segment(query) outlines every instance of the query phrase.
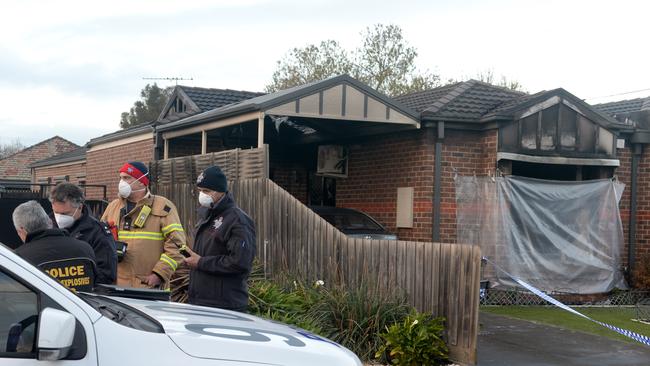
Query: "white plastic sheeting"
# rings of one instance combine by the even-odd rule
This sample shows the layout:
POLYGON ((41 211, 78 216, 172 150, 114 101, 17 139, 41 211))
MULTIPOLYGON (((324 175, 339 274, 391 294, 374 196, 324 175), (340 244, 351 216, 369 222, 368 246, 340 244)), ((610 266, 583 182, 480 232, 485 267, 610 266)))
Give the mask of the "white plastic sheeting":
MULTIPOLYGON (((457 242, 481 245, 483 254, 513 275, 547 292, 584 294, 608 292, 614 288, 626 288, 622 273, 620 258, 624 243, 622 225, 618 205, 625 185, 608 179, 573 182, 549 181, 511 176, 503 177, 465 177, 457 176, 456 181, 457 219, 457 242)), ((507 277, 487 267, 483 276, 495 283, 506 286, 517 286, 507 277)))

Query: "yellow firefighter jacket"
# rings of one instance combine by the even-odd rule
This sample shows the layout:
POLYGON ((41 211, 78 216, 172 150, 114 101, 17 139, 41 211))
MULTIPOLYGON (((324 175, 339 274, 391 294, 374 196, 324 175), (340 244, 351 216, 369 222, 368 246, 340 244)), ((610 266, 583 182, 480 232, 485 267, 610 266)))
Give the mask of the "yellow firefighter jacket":
POLYGON ((162 288, 169 289, 169 280, 183 258, 178 248, 186 243, 186 236, 180 221, 177 210, 173 203, 164 197, 148 193, 130 212, 126 212, 126 200, 121 198, 113 201, 109 204, 100 221, 109 222, 114 222, 118 229, 118 240, 128 244, 127 250, 122 261, 118 263, 117 276, 117 285, 125 287, 148 287, 145 278, 153 272, 163 279, 162 288))

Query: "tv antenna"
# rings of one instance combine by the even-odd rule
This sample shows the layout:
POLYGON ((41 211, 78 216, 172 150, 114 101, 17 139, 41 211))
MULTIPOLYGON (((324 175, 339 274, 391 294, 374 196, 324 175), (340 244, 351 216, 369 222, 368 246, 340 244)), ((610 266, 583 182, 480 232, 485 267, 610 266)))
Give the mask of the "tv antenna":
POLYGON ((159 80, 174 81, 176 86, 177 84, 178 86, 178 81, 183 81, 187 80, 191 81, 194 79, 193 78, 173 77, 144 77, 141 79, 146 80, 159 80))

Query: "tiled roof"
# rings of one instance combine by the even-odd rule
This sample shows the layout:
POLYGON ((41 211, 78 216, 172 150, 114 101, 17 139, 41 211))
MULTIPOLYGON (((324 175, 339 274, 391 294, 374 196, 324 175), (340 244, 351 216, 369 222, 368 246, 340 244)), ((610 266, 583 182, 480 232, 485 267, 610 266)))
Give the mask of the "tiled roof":
POLYGON ((598 104, 593 105, 593 107, 603 112, 613 116, 620 114, 627 114, 644 110, 650 110, 650 96, 645 98, 638 98, 629 100, 625 100, 598 104))
POLYGON ((182 119, 168 123, 159 125, 157 131, 164 131, 179 128, 183 128, 212 120, 246 112, 257 111, 283 104, 319 91, 327 89, 340 84, 346 84, 351 86, 381 102, 394 108, 401 113, 416 120, 418 119, 417 113, 395 99, 391 99, 348 75, 344 74, 305 84, 267 94, 265 94, 230 105, 228 105, 205 112, 186 117, 182 119))
POLYGON ((46 158, 64 153, 79 148, 79 146, 69 141, 58 136, 55 136, 51 138, 26 148, 12 155, 0 160, 0 179, 31 180, 31 174, 30 165, 35 162, 46 158))
POLYGON ((485 114, 501 105, 502 103, 525 96, 525 93, 496 86, 475 80, 470 80, 426 91, 414 93, 394 98, 404 104, 421 112, 423 117, 436 118, 454 120, 477 121, 485 114))
POLYGON ((398 96, 392 98, 418 112, 421 112, 427 108, 435 101, 447 94, 452 90, 462 84, 462 82, 427 90, 398 96))
POLYGON ((489 111, 488 115, 496 115, 505 114, 517 108, 523 104, 529 101, 539 98, 548 91, 541 91, 534 94, 525 94, 515 98, 505 101, 493 109, 489 111))
POLYGON ((80 148, 44 159, 35 162, 30 165, 31 168, 40 167, 70 162, 82 160, 85 160, 86 156, 87 147, 85 146, 80 147, 80 148))
MULTIPOLYGON (((242 91, 227 89, 218 89, 194 87, 182 86, 178 86, 201 110, 199 113, 207 111, 262 95, 265 93, 242 91)), ((192 115, 198 112, 191 112, 178 114, 164 119, 158 122, 154 121, 130 127, 126 129, 116 131, 90 140, 89 144, 90 146, 102 143, 121 139, 132 135, 152 132, 155 125, 162 123, 162 124, 192 115)))
POLYGON ((243 100, 250 99, 264 94, 264 93, 224 89, 218 89, 194 87, 183 86, 179 86, 196 105, 204 112, 226 105, 239 102, 243 100))

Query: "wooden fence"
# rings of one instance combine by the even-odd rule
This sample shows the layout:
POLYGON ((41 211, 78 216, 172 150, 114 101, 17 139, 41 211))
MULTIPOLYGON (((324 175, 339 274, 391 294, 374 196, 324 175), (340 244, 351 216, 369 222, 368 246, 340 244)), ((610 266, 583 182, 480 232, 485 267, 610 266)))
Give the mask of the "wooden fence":
POLYGON ((187 228, 193 228, 196 222, 196 213, 198 194, 195 190, 196 180, 200 173, 209 166, 218 165, 230 180, 235 181, 268 177, 268 147, 242 150, 236 149, 202 155, 197 155, 154 161, 150 162, 151 190, 155 193, 167 197, 177 206, 183 225, 187 228))
MULTIPOLYGON (((452 359, 463 364, 476 364, 478 325, 480 250, 477 245, 448 244, 386 240, 374 240, 350 238, 325 221, 294 197, 265 176, 228 182, 231 190, 241 208, 256 221, 258 255, 269 274, 290 270, 312 280, 321 279, 328 283, 341 283, 353 286, 363 280, 370 280, 386 291, 405 290, 410 303, 420 311, 426 311, 446 318, 447 339, 452 359)), ((156 192, 166 196, 178 205, 182 220, 187 227, 193 227, 196 218, 194 212, 197 205, 194 195, 194 185, 173 178, 154 182, 153 187, 156 192)), ((165 170, 180 176, 179 168, 181 163, 172 164, 165 170)), ((196 164, 184 161, 185 170, 191 166, 194 173, 196 164)), ((170 164, 162 161, 155 164, 170 164)))

